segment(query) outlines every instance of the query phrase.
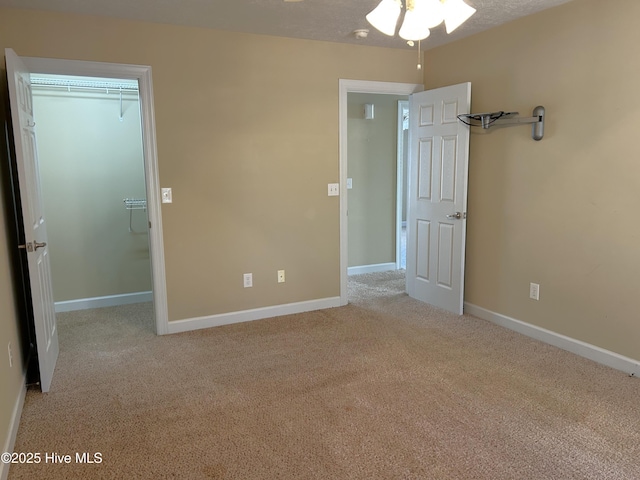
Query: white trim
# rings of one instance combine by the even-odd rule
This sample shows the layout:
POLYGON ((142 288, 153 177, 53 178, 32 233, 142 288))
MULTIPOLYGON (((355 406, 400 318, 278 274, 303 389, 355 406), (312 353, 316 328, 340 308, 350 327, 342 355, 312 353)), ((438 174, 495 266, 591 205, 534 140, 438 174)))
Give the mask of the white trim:
MULTIPOLYGON (((26 374, 23 379, 21 389, 14 406, 12 416, 10 421, 8 435, 4 443, 2 452, 13 452, 14 450, 19 425, 22 411, 26 395, 26 374)), ((7 480, 11 463, 0 462, 0 480, 7 480)))
POLYGON ((465 301, 464 306, 464 312, 538 340, 607 366, 634 376, 640 376, 640 361, 632 359, 579 340, 506 316, 483 308, 465 301))
POLYGON ((402 220, 403 207, 407 197, 404 187, 404 179, 407 166, 404 163, 404 146, 403 114, 406 109, 408 114, 409 104, 408 100, 398 100, 397 115, 397 140, 396 163, 397 167, 396 172, 396 269, 402 269, 402 255, 401 240, 403 227, 406 227, 406 221, 402 220))
POLYGON ((349 276, 370 273, 393 271, 397 270, 395 261, 390 263, 372 264, 368 265, 349 267, 347 271, 349 276))
POLYGON ((146 292, 142 292, 87 298, 55 302, 55 309, 56 313, 73 311, 96 308, 131 304, 138 303, 149 302, 153 300, 153 295, 151 291, 146 292))
POLYGON ((150 222, 149 238, 151 262, 156 333, 160 335, 168 333, 168 310, 166 286, 164 249, 163 240, 156 138, 155 115, 151 67, 147 66, 45 58, 21 57, 31 72, 38 74, 53 74, 138 80, 143 138, 144 163, 147 199, 147 209, 150 222))
POLYGON ((346 186, 347 172, 347 139, 348 135, 347 128, 347 94, 351 92, 380 94, 403 95, 408 95, 424 90, 424 86, 420 84, 415 84, 371 81, 339 79, 339 171, 340 195, 340 305, 348 305, 347 279, 348 275, 348 232, 347 209, 347 190, 346 186))
POLYGON ((340 306, 340 297, 329 297, 329 298, 293 303, 261 308, 227 313, 203 317, 199 317, 168 322, 168 333, 177 333, 219 326, 287 315, 336 307, 340 306))

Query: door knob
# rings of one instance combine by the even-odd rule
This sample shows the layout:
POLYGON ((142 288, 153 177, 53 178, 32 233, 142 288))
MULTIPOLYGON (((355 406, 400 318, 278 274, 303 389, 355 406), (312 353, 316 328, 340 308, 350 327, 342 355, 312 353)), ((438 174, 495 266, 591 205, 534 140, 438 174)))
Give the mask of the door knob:
POLYGON ((29 252, 32 252, 38 249, 38 248, 42 248, 46 247, 46 242, 39 243, 39 242, 34 241, 32 242, 27 242, 26 244, 22 245, 18 245, 19 250, 20 249, 25 249, 29 252))
POLYGON ((27 250, 27 252, 32 252, 33 250, 33 244, 30 242, 25 243, 27 244, 22 245, 18 245, 18 248, 27 250))
POLYGON ((455 212, 454 214, 450 214, 446 215, 447 218, 452 219, 461 219, 462 217, 462 213, 460 212, 455 212))

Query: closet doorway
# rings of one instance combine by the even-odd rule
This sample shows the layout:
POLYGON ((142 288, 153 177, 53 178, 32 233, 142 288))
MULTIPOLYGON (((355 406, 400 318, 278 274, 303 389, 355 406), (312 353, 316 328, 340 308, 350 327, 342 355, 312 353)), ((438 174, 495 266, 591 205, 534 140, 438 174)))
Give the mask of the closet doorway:
MULTIPOLYGON (((57 313, 152 301, 152 283, 140 101, 137 80, 57 75, 32 74, 33 111, 36 124, 41 187, 47 223, 55 306, 57 313)), ((153 308, 149 308, 148 329, 154 330, 153 308)))
MULTIPOLYGON (((137 82, 139 90, 140 112, 143 146, 144 177, 146 185, 146 202, 149 231, 148 239, 152 281, 153 312, 151 316, 155 318, 155 334, 162 335, 168 333, 168 313, 159 182, 152 79, 150 66, 27 57, 21 57, 8 47, 5 53, 15 149, 17 175, 12 175, 15 196, 14 201, 18 240, 30 254, 22 264, 23 272, 28 268, 29 275, 20 277, 25 294, 25 330, 36 334, 28 339, 34 355, 30 355, 30 364, 36 367, 31 376, 34 383, 39 381, 43 392, 49 391, 58 355, 58 333, 47 235, 43 228, 46 224, 41 192, 40 167, 38 162, 37 129, 33 109, 33 98, 31 80, 32 74, 79 76, 109 79, 127 79, 137 82), (34 254, 39 248, 43 248, 39 255, 34 254)), ((91 255, 103 255, 107 253, 95 250, 91 255)), ((119 119, 124 109, 120 108, 119 119)), ((99 322, 96 331, 102 326, 99 322)))

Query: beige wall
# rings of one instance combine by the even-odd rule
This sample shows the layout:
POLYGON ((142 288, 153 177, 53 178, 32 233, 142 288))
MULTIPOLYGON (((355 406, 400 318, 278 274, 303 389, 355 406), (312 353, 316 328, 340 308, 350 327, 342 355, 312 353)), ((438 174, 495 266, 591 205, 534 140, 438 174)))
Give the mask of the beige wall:
MULTIPOLYGON (((7 227, 12 218, 7 214, 8 205, 1 205, 0 210, 0 387, 0 444, 3 448, 9 436, 13 412, 24 384, 24 369, 20 347, 19 324, 14 287, 12 282, 11 269, 9 257, 12 243, 7 227), (13 366, 9 367, 8 354, 8 345, 10 341, 13 355, 13 366)), ((0 160, 3 164, 0 168, 0 199, 4 201, 6 192, 6 163, 5 146, 1 145, 0 160)), ((4 96, 0 96, 0 126, 4 136, 4 96)), ((6 89, 6 74, 4 70, 0 70, 1 77, 0 88, 6 89)))
POLYGON ((640 359, 640 325, 636 300, 640 275, 640 225, 637 213, 640 202, 640 143, 636 140, 640 119, 640 66, 636 51, 640 38, 637 20, 640 16, 640 3, 636 0, 578 0, 426 53, 425 84, 428 89, 466 81, 472 81, 472 111, 515 110, 528 117, 536 104, 547 107, 546 134, 541 142, 532 141, 529 126, 471 130, 466 289, 467 302, 636 359, 640 359), (536 302, 528 298, 529 282, 540 283, 540 300, 536 302))
POLYGON ((169 310, 169 320, 181 319, 335 296, 339 296, 339 200, 327 195, 327 183, 338 181, 338 82, 339 78, 417 83, 422 80, 415 68, 415 52, 241 34, 92 17, 8 9, 0 9, 0 47, 11 47, 20 55, 151 65, 153 73, 160 183, 173 188, 174 204, 162 206, 169 310), (253 272, 254 288, 242 288, 242 273, 253 272), (285 268, 287 283, 278 285, 276 281, 276 270, 285 268))
POLYGON ((348 267, 395 262, 396 218, 397 128, 397 112, 399 100, 407 100, 406 96, 348 93, 348 176, 353 179, 353 188, 348 191, 348 267), (364 104, 374 104, 374 120, 364 120, 364 104))
POLYGON ((151 278, 146 211, 126 211, 123 198, 145 199, 145 187, 139 101, 136 93, 123 94, 123 121, 119 120, 119 95, 115 93, 108 94, 96 91, 70 91, 48 88, 34 88, 34 114, 37 127, 39 159, 55 300, 62 301, 147 291, 151 290, 151 278), (133 232, 129 232, 130 212, 133 232))
MULTIPOLYGON (((0 389, 0 441, 4 447, 10 431, 13 412, 24 384, 24 373, 21 356, 19 331, 18 326, 18 318, 9 268, 7 237, 4 233, 0 237, 0 341, 0 389), (13 366, 9 367, 8 356, 8 346, 11 342, 13 361, 13 366)), ((5 226, 4 211, 0 209, 0 225, 5 226)), ((3 195, 1 184, 0 186, 0 195, 3 195)))

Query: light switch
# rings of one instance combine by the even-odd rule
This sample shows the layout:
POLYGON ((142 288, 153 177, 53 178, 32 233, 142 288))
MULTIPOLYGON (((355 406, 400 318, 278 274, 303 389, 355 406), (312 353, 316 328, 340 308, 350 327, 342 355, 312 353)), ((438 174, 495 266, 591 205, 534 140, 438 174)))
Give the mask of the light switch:
POLYGON ((339 196, 339 183, 331 183, 329 184, 328 185, 328 196, 339 196))
POLYGON ((161 188, 161 193, 162 203, 172 203, 172 189, 170 188, 161 188))
POLYGON ((347 178, 347 189, 352 189, 352 178, 347 178))

